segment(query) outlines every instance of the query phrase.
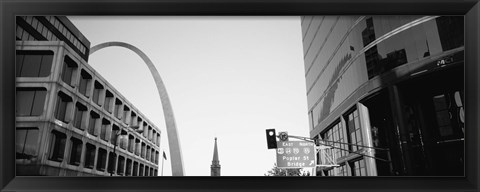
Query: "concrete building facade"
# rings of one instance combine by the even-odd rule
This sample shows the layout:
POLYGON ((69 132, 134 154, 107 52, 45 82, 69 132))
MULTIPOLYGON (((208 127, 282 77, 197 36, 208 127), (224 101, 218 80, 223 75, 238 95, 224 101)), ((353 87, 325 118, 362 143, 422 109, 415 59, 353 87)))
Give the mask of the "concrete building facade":
POLYGON ((81 176, 107 175, 122 176, 156 176, 158 171, 158 163, 160 151, 160 141, 161 131, 87 63, 88 59, 90 43, 66 17, 44 16, 17 17, 16 71, 17 75, 16 95, 16 175, 81 176))
MULTIPOLYGON (((355 176, 410 175, 414 176, 435 175, 462 176, 464 172, 464 51, 464 20, 462 16, 301 16, 301 25, 303 38, 305 73, 307 90, 310 137, 320 139, 332 148, 327 150, 328 154, 334 157, 334 161, 338 166, 321 166, 317 168, 317 176, 355 176)), ((319 154, 319 164, 327 164, 326 159, 319 154)))

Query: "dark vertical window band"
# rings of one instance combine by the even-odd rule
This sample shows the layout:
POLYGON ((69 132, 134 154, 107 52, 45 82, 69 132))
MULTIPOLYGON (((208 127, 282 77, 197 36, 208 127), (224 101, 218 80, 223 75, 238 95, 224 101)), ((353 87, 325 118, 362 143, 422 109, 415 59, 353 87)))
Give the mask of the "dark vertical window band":
POLYGON ((99 148, 98 151, 97 160, 96 169, 99 171, 105 171, 106 165, 107 155, 107 151, 105 149, 101 148, 99 148))
POLYGON ((90 135, 98 136, 96 135, 98 135, 96 129, 97 131, 97 122, 99 121, 100 115, 97 113, 93 111, 91 111, 90 114, 90 118, 88 124, 88 128, 87 130, 90 135))
POLYGON ((43 114, 46 96, 46 89, 44 88, 22 88, 18 87, 16 91, 16 115, 19 116, 39 116, 43 114))
POLYGON ((350 149, 355 152, 356 151, 361 149, 361 147, 360 146, 364 144, 363 143, 362 135, 358 114, 358 110, 354 109, 353 111, 345 116, 345 119, 347 123, 347 130, 349 137, 349 143, 354 144, 356 145, 350 145, 350 149), (361 145, 359 146, 357 146, 357 145, 361 145))
POLYGON ((132 176, 138 176, 138 162, 134 162, 133 165, 133 171, 132 176))
POLYGON ((62 81, 73 87, 74 87, 73 83, 74 75, 79 65, 68 56, 65 56, 64 60, 64 64, 62 69, 62 73, 61 75, 62 81))
POLYGON ((95 81, 94 85, 94 89, 92 98, 93 102, 97 104, 98 106, 102 106, 100 104, 100 99, 102 92, 104 88, 102 84, 101 84, 97 81, 95 81))
POLYGON ((89 97, 89 89, 92 78, 92 77, 89 73, 82 69, 81 71, 79 87, 78 88, 80 93, 87 97, 89 97))
POLYGON ((122 119, 122 107, 123 103, 118 99, 115 100, 114 114, 117 119, 122 119))
POLYGON ((100 134, 100 138, 105 141, 109 140, 108 139, 107 137, 110 126, 110 121, 106 120, 108 119, 103 118, 102 121, 101 129, 100 134))
POLYGON ((444 52, 445 51, 450 50, 459 47, 464 46, 464 17, 462 16, 457 16, 455 17, 440 17, 436 19, 436 21, 440 38, 441 44, 444 52))
POLYGON ((59 92, 58 94, 55 111, 55 118, 63 122, 68 123, 67 118, 67 111, 69 103, 73 102, 72 101, 72 98, 64 93, 63 92, 59 92))
POLYGON ((110 141, 113 145, 117 145, 118 143, 117 144, 117 139, 118 137, 117 132, 121 130, 120 129, 116 124, 113 124, 112 127, 111 135, 110 137, 110 141))
POLYGON ((83 144, 84 143, 80 140, 76 138, 72 137, 70 140, 71 143, 70 154, 69 164, 78 166, 79 164, 80 166, 82 152, 83 144))
POLYGON ((79 129, 84 130, 83 123, 84 116, 87 110, 87 107, 84 105, 78 102, 77 102, 75 107, 74 122, 74 127, 78 128, 79 129))
POLYGON ((115 172, 116 160, 116 154, 112 152, 109 152, 108 167, 108 171, 109 173, 113 173, 115 172))
POLYGON ((53 58, 53 51, 16 51, 16 77, 46 77, 50 75, 53 58))
POLYGON ((53 161, 55 161, 62 162, 64 158, 65 147, 66 143, 66 135, 63 133, 53 130, 51 133, 50 147, 49 154, 49 159, 53 161))
POLYGON ((112 111, 113 99, 114 96, 113 93, 107 90, 105 95, 104 106, 103 106, 105 110, 111 113, 112 111))
POLYGON ((123 175, 125 172, 125 158, 123 156, 119 155, 118 161, 117 174, 119 175, 123 175))
POLYGON ((17 127, 16 130, 16 159, 19 159, 34 160, 37 158, 38 154, 38 146, 39 132, 38 128, 22 127, 17 127))
POLYGON ((131 159, 127 159, 125 175, 127 176, 131 176, 132 174, 132 161, 131 159))
POLYGON ((95 157, 96 149, 95 145, 88 143, 86 145, 86 151, 84 160, 85 164, 84 167, 86 168, 93 169, 94 167, 95 157))

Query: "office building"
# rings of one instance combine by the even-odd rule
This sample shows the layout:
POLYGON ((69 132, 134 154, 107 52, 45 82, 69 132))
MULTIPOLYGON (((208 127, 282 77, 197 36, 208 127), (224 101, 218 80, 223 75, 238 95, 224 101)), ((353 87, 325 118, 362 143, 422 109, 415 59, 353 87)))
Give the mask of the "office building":
POLYGON ((332 148, 318 154, 319 164, 317 176, 464 176, 464 138, 465 134, 464 119, 464 16, 302 16, 301 20, 310 130, 310 137, 321 139, 323 144, 332 148), (333 157, 333 162, 328 160, 327 155, 333 157))
POLYGON ((124 97, 105 79, 88 64, 88 59, 90 43, 81 33, 66 17, 50 16, 18 16, 17 20, 16 35, 16 151, 16 174, 23 176, 142 176, 157 176, 158 166, 161 131, 124 97))

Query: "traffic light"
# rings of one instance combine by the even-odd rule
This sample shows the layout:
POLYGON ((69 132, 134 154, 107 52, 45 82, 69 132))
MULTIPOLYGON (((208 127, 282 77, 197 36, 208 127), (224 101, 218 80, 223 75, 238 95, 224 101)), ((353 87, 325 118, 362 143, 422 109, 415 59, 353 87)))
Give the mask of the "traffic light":
POLYGON ((266 132, 267 143, 268 149, 275 149, 277 148, 277 144, 276 135, 275 129, 267 129, 266 132))

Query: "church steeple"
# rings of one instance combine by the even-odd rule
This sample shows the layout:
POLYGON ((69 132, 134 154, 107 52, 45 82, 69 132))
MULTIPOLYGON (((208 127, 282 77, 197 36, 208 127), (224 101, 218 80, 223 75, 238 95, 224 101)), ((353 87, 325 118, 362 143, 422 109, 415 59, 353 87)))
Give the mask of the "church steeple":
POLYGON ((214 151, 212 163, 211 168, 211 176, 220 176, 220 169, 221 167, 219 163, 218 153, 217 144, 217 138, 215 137, 214 151))

